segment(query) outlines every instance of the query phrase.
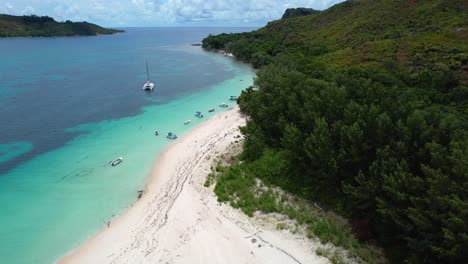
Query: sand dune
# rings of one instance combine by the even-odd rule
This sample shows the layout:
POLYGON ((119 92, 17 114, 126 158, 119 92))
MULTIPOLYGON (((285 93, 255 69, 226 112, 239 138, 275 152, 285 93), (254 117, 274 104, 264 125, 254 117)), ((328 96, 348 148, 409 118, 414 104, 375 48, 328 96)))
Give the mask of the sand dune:
POLYGON ((261 225, 230 206, 218 203, 211 189, 202 186, 210 170, 213 158, 235 140, 234 136, 239 134, 239 126, 245 124, 245 119, 236 108, 215 116, 201 124, 169 146, 156 161, 143 196, 138 202, 101 232, 70 254, 58 262, 63 263, 236 263, 329 263, 327 259, 314 255, 315 245, 307 239, 303 239, 286 231, 279 231, 265 225, 261 225))

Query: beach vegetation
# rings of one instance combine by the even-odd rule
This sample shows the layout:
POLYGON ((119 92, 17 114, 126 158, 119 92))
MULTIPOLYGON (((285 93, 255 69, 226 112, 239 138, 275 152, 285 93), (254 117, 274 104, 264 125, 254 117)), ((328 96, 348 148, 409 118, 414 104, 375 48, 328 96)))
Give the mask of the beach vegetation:
MULTIPOLYGON (((218 163, 215 168, 215 171, 218 172, 223 172, 225 169, 226 168, 222 166, 221 163, 218 163)), ((223 156, 222 158, 224 158, 223 156)))
POLYGON ((217 175, 213 172, 211 172, 207 177, 204 184, 204 187, 209 187, 214 183, 216 176, 217 175))
MULTIPOLYGON (((217 177, 216 184, 214 189, 219 201, 228 203, 235 208, 238 208, 250 217, 254 216, 256 212, 269 213, 278 213, 287 216, 289 219, 294 221, 297 225, 289 225, 283 222, 279 222, 275 225, 278 230, 282 230, 286 229, 294 233, 298 232, 300 226, 304 226, 308 237, 312 239, 318 238, 320 242, 324 244, 331 243, 347 250, 348 257, 359 259, 368 263, 377 263, 379 259, 382 259, 382 252, 377 248, 368 244, 359 243, 352 233, 351 226, 346 220, 331 212, 324 212, 312 206, 310 202, 297 196, 283 191, 274 185, 269 183, 269 175, 266 169, 270 169, 272 163, 271 156, 266 155, 265 160, 259 160, 254 163, 242 163, 234 166, 227 169, 217 177), (263 170, 257 170, 257 168, 263 168, 263 170), (266 162, 262 165, 257 164, 266 162)), ((271 171, 276 170, 272 167, 271 171)))
POLYGON ((283 230, 287 228, 287 225, 284 223, 277 223, 276 228, 278 230, 283 230))

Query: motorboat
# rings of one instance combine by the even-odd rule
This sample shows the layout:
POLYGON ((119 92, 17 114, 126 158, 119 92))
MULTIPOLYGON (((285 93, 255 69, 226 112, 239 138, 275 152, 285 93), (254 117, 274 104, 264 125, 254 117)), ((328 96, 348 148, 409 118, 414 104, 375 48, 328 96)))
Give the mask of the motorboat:
POLYGON ((216 110, 214 109, 209 109, 208 112, 214 112, 216 110))
POLYGON ((195 114, 196 117, 201 118, 203 117, 203 114, 199 111, 198 110, 195 114))
POLYGON ((166 137, 170 139, 176 139, 177 137, 175 133, 169 132, 166 137))
POLYGON ((143 89, 143 90, 152 91, 154 86, 154 83, 150 82, 149 73, 147 60, 146 62, 147 78, 147 82, 144 84, 143 89))
POLYGON ((119 164, 123 161, 123 157, 120 157, 115 160, 110 163, 112 164, 110 165, 115 166, 119 164))
POLYGON ((234 101, 238 99, 238 96, 231 96, 230 95, 229 100, 233 100, 234 101))
POLYGON ((159 134, 158 130, 154 130, 156 131, 154 132, 157 137, 159 134))
POLYGON ((184 125, 188 125, 191 121, 192 120, 186 120, 184 123, 184 125))
POLYGON ((227 104, 223 102, 224 103, 222 103, 218 106, 223 107, 228 107, 228 104, 227 104))

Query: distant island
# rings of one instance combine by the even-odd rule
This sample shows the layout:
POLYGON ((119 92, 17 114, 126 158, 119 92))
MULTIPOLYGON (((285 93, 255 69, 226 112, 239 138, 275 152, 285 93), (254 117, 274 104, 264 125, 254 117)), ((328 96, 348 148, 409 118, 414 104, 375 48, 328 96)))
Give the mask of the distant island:
POLYGON ((103 34, 112 34, 126 31, 121 30, 104 28, 92 23, 84 22, 73 22, 69 20, 62 22, 56 22, 53 18, 46 16, 38 16, 34 15, 26 16, 17 16, 2 14, 0 14, 0 37, 41 37, 64 36, 93 36, 103 34))

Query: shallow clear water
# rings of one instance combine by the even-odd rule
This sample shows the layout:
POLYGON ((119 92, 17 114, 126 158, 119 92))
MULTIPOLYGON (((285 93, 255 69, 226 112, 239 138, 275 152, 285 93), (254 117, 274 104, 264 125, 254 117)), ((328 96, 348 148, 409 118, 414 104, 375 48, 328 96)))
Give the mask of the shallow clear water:
POLYGON ((230 58, 204 51, 189 44, 199 41, 210 33, 246 31, 250 29, 218 28, 130 28, 126 34, 94 37, 0 39, 0 170, 0 259, 6 263, 50 263, 75 247, 105 226, 106 222, 129 206, 137 199, 137 191, 143 188, 150 169, 159 152, 171 141, 163 136, 170 131, 180 135, 204 120, 193 117, 194 111, 203 111, 205 118, 224 110, 217 106, 231 95, 237 95, 251 83, 254 74, 251 68, 230 58), (144 92, 141 88, 146 79, 145 59, 150 67, 150 77, 157 83, 154 92, 144 92), (115 168, 107 162, 121 156, 125 160, 115 168), (208 113, 209 108, 216 108, 216 113, 208 113), (155 129, 159 130, 160 136, 153 135, 155 129), (193 121, 188 125, 182 124, 188 119, 193 121))

